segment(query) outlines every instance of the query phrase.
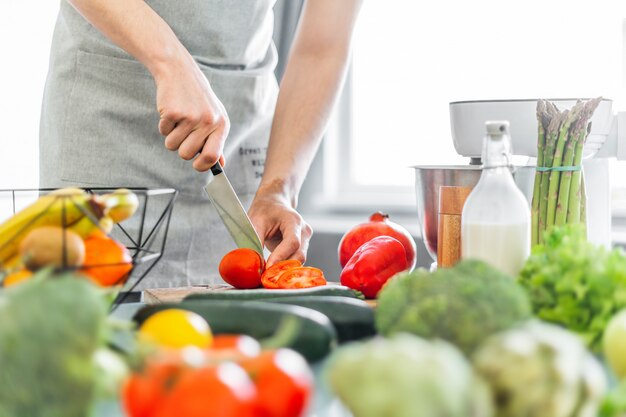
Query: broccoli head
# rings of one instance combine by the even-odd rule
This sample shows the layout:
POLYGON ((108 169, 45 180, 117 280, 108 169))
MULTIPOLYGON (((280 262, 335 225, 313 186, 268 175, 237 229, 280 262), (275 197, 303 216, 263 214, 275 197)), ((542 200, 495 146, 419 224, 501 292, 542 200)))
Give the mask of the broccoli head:
POLYGON ((529 300, 523 288, 518 285, 514 279, 481 261, 473 260, 466 260, 449 269, 440 269, 433 273, 422 270, 398 274, 384 287, 379 296, 376 314, 376 327, 381 334, 388 335, 400 332, 408 332, 422 337, 444 339, 456 345, 466 353, 470 353, 487 337, 494 333, 507 329, 531 316, 531 308, 529 300))
POLYGON ((84 417, 91 406, 95 393, 96 366, 93 357, 105 340, 105 327, 108 305, 100 290, 83 278, 77 278, 74 274, 52 275, 50 271, 42 271, 24 283, 0 292, 0 376, 0 417, 32 416, 45 417, 84 417))

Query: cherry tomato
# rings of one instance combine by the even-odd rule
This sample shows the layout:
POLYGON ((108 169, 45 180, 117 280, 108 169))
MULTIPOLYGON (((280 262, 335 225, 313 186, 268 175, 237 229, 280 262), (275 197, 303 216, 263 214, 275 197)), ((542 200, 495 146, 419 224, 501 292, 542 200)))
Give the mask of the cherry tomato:
POLYGON ((391 277, 397 273, 408 269, 410 265, 407 262, 403 245, 397 240, 391 237, 385 236, 380 236, 372 239, 368 242, 364 244, 356 251, 342 271, 340 277, 340 282, 343 285, 362 292, 366 298, 375 298, 383 286, 391 277))
POLYGON ((162 355, 148 360, 143 370, 132 374, 125 382, 122 388, 121 397, 122 406, 129 417, 151 417, 160 407, 163 401, 171 389, 181 377, 183 373, 187 371, 189 367, 184 363, 179 356, 170 355, 164 356, 162 355))
POLYGON ((154 343, 161 346, 172 348, 182 348, 188 346, 196 346, 200 348, 206 348, 210 346, 212 339, 212 334, 209 326, 205 319, 196 313, 186 310, 170 308, 171 309, 162 310, 153 314, 142 323, 139 329, 139 338, 150 343, 154 343))
POLYGON ((281 289, 291 289, 306 288, 325 285, 328 283, 327 282, 322 271, 318 268, 301 266, 289 269, 280 274, 276 282, 277 287, 281 289))
POLYGON ((389 215, 380 212, 376 212, 370 217, 369 222, 357 225, 347 232, 342 238, 339 244, 339 261, 342 267, 345 267, 350 259, 359 247, 373 238, 379 236, 387 236, 395 238, 403 245, 408 266, 412 269, 415 265, 416 261, 416 245, 414 240, 407 230, 400 225, 389 220, 389 215))
POLYGON ((289 349, 279 349, 274 351, 265 351, 255 358, 246 359, 240 362, 241 366, 248 372, 255 384, 258 392, 258 401, 263 417, 299 417, 304 414, 311 398, 314 385, 313 375, 305 359, 298 353, 289 349))
POLYGON ((226 254, 222 259, 219 265, 219 272, 224 281, 236 288, 241 289, 246 289, 261 287, 261 275, 264 271, 265 261, 261 255, 252 249, 244 248, 238 248, 226 254))
POLYGON ((191 370, 183 375, 172 389, 170 394, 161 404, 153 417, 258 417, 257 390, 247 373, 237 364, 230 362, 225 362, 218 365, 191 370))
POLYGON ((262 275, 261 280, 264 287, 270 289, 276 289, 280 288, 277 284, 278 278, 279 280, 281 274, 287 270, 296 267, 301 267, 303 263, 298 260, 284 260, 278 262, 265 270, 262 275))
POLYGON ((257 356, 261 351, 261 345, 257 340, 247 335, 239 334, 221 334, 214 336, 213 341, 210 347, 210 351, 214 352, 219 351, 232 351, 232 353, 249 357, 257 356))

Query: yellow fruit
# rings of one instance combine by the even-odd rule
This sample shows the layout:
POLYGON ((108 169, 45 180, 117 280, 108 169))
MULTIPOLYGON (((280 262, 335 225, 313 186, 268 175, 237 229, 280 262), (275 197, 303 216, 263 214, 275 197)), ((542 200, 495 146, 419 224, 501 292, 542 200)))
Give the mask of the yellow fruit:
POLYGON ((22 241, 19 248, 19 253, 26 267, 32 270, 47 266, 60 267, 77 267, 82 265, 85 257, 85 246, 83 241, 80 236, 68 229, 64 229, 58 226, 43 226, 31 230, 22 241))
POLYGON ((209 326, 205 319, 196 313, 180 309, 167 309, 158 312, 150 316, 141 326, 139 330, 139 339, 145 342, 157 344, 163 347, 176 348, 182 348, 188 346, 195 346, 201 348, 207 348, 211 345, 213 337, 209 326))
POLYGON ((611 319, 605 330, 603 340, 603 344, 605 356, 608 362, 618 379, 626 379, 626 310, 623 310, 611 319))
POLYGON ((22 269, 15 272, 11 273, 4 277, 2 283, 4 287, 7 287, 18 284, 32 277, 32 272, 26 269, 22 269))
POLYGON ((139 202, 138 198, 135 193, 127 189, 116 189, 113 193, 99 196, 99 200, 105 205, 105 214, 116 223, 118 223, 132 216, 138 208, 139 202))
POLYGON ((93 196, 78 188, 70 188, 57 190, 41 197, 33 203, 17 213, 0 225, 0 264, 4 263, 17 254, 20 243, 31 230, 43 226, 69 226, 81 220, 88 212, 98 219, 102 217, 104 208, 93 196))

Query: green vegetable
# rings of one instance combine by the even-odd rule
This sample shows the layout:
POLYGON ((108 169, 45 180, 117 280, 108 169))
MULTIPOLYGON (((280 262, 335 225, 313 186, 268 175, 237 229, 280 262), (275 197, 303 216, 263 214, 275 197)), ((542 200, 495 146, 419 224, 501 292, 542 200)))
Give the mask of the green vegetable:
POLYGON ((296 289, 265 289, 261 288, 255 289, 244 289, 204 292, 193 293, 184 298, 186 300, 262 300, 270 298, 301 296, 340 296, 344 297, 364 299, 363 293, 341 285, 328 284, 326 285, 308 288, 296 289))
POLYGON ((493 336, 476 352, 473 359, 475 370, 489 385, 493 394, 497 411, 497 417, 527 417, 531 416, 570 417, 596 417, 606 386, 605 376, 601 365, 586 349, 580 339, 566 330, 550 324, 532 321, 522 326, 493 336))
POLYGON ((623 382, 609 392, 605 397, 602 403, 599 416, 602 417, 626 417, 626 379, 623 382))
POLYGON ((584 227, 580 225, 568 225, 561 228, 556 228, 545 235, 545 243, 535 247, 520 274, 520 282, 528 291, 535 314, 541 319, 559 324, 579 334, 591 349, 597 352, 601 351, 601 341, 603 332, 612 316, 626 306, 626 256, 621 249, 608 250, 587 242, 584 227))
POLYGON ((455 347, 443 341, 428 341, 409 334, 401 334, 389 339, 377 338, 366 342, 346 344, 331 356, 327 371, 328 380, 332 390, 350 410, 355 417, 380 417, 385 416, 406 417, 488 417, 492 415, 491 399, 485 385, 475 377, 468 362, 455 347))
POLYGON ((32 416, 43 417, 84 417, 88 414, 94 399, 102 369, 97 367, 93 357, 103 346, 106 334, 106 318, 108 305, 102 295, 101 290, 86 280, 69 273, 54 276, 47 270, 37 274, 31 279, 17 286, 6 289, 0 293, 0 417, 32 416))
POLYGON ((449 269, 440 269, 432 274, 422 270, 397 275, 389 281, 380 293, 376 313, 376 326, 381 334, 388 335, 400 332, 407 332, 428 338, 440 338, 455 344, 465 352, 470 353, 488 336, 511 326, 530 317, 531 313, 529 301, 524 291, 512 278, 483 262, 476 260, 466 260, 449 269))
POLYGON ((337 331, 338 341, 340 343, 351 341, 373 336, 377 333, 374 324, 374 311, 371 306, 362 300, 348 297, 338 296, 326 296, 308 295, 306 296, 286 296, 273 299, 264 299, 268 302, 297 305, 318 311, 328 317, 337 331))
POLYGON ((152 314, 168 308, 177 308, 192 311, 200 315, 207 320, 213 333, 218 334, 229 333, 246 334, 258 339, 264 339, 273 336, 282 324, 285 317, 292 317, 296 319, 298 330, 293 338, 287 346, 301 353, 307 360, 314 362, 323 358, 337 345, 337 333, 330 319, 325 315, 312 309, 298 306, 261 301, 241 300, 201 300, 195 299, 184 301, 180 303, 149 305, 144 307, 135 314, 134 320, 140 324, 152 314))
POLYGON ((586 101, 578 100, 571 110, 559 111, 553 103, 543 100, 538 100, 537 105, 538 136, 537 155, 537 166, 547 168, 547 171, 538 170, 536 175, 532 203, 532 245, 542 243, 544 232, 555 226, 580 222, 585 200, 583 193, 584 184, 580 171, 572 171, 570 167, 580 167, 582 160, 582 152, 591 127, 590 119, 602 99, 596 98, 586 101))

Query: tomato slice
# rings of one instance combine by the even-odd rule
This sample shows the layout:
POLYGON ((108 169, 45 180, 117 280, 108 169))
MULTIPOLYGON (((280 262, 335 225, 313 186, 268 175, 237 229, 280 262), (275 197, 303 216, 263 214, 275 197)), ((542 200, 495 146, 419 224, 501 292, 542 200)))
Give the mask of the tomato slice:
POLYGON ((262 275, 261 280, 263 287, 270 289, 278 289, 277 281, 282 273, 290 269, 300 267, 302 266, 302 262, 298 260, 286 260, 278 262, 265 270, 262 275))
POLYGON ((306 288, 325 285, 328 283, 327 282, 322 271, 317 268, 300 266, 302 267, 294 267, 283 272, 279 275, 276 284, 279 289, 291 289, 306 288))

